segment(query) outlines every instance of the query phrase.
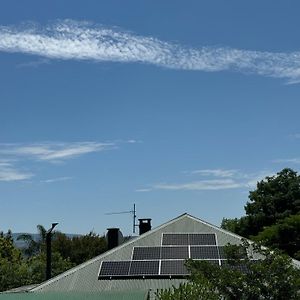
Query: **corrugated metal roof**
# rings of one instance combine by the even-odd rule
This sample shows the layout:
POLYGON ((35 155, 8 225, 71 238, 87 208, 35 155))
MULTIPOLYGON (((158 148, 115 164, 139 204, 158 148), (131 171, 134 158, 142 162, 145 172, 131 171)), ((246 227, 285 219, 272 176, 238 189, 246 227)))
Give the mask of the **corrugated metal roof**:
POLYGON ((162 233, 215 233, 218 245, 223 246, 229 243, 234 244, 240 244, 242 237, 232 233, 187 214, 184 214, 156 228, 111 250, 104 253, 45 282, 32 289, 33 292, 61 291, 82 292, 124 291, 145 290, 143 291, 171 288, 169 287, 176 286, 185 281, 184 279, 122 279, 98 280, 99 269, 102 261, 108 261, 131 260, 132 251, 135 246, 161 246, 162 233))
POLYGON ((219 245, 226 245, 227 243, 238 244, 242 241, 240 237, 192 216, 188 214, 184 214, 150 231, 111 250, 68 271, 57 276, 33 289, 32 291, 90 291, 137 290, 154 290, 171 287, 173 285, 177 286, 185 280, 181 279, 128 279, 98 280, 99 269, 102 261, 107 260, 111 261, 126 260, 131 260, 132 250, 134 246, 148 246, 161 245, 162 233, 199 232, 212 233, 216 234, 219 245))
POLYGON ((14 293, 0 294, 0 300, 83 300, 81 299, 90 300, 146 300, 148 296, 148 291, 138 291, 122 292, 118 292, 83 293, 65 292, 56 292, 34 293, 14 293))

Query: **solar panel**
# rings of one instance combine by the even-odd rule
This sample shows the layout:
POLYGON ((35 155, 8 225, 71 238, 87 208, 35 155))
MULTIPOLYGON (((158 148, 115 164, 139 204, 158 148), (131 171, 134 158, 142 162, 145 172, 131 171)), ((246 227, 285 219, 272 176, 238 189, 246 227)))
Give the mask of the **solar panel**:
POLYGON ((129 270, 130 266, 130 261, 103 261, 101 267, 100 271, 99 276, 121 276, 128 275, 129 270))
MULTIPOLYGON (((228 258, 226 254, 226 249, 225 251, 226 246, 219 246, 218 249, 219 247, 220 258, 222 259, 226 259, 228 258)), ((242 259, 247 257, 247 253, 245 249, 241 248, 239 250, 239 258, 241 258, 242 259)))
POLYGON ((156 261, 132 261, 131 264, 129 272, 129 275, 159 275, 159 262, 158 260, 156 261))
POLYGON ((219 255, 217 246, 191 246, 190 249, 190 254, 192 259, 219 259, 219 255))
POLYGON ((161 247, 135 247, 134 246, 132 259, 135 260, 151 260, 160 259, 161 251, 161 247))
POLYGON ((189 244, 192 245, 216 245, 216 238, 215 234, 205 233, 191 233, 193 234, 189 234, 189 244))
POLYGON ((219 260, 215 259, 195 259, 192 261, 209 263, 219 266, 220 266, 219 260))
POLYGON ((188 234, 175 234, 165 233, 163 234, 162 245, 188 245, 188 234))
POLYGON ((168 247, 161 247, 161 259, 187 259, 189 258, 189 254, 188 247, 186 246, 172 246, 168 247))
POLYGON ((189 273, 184 264, 185 264, 185 261, 183 260, 162 260, 161 263, 161 269, 160 274, 163 275, 188 275, 189 273))

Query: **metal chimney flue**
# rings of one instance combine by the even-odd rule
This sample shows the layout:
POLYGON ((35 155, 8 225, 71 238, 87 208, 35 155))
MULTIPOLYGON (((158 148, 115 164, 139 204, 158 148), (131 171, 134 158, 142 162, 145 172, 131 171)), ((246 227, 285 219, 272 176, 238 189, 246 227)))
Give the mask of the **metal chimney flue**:
POLYGON ((106 236, 107 240, 108 250, 110 250, 120 245, 121 243, 122 238, 122 234, 119 228, 109 228, 107 229, 108 231, 106 236))
POLYGON ((138 219, 139 221, 139 233, 140 235, 145 233, 151 230, 151 220, 153 219, 148 218, 144 218, 142 219, 138 219))

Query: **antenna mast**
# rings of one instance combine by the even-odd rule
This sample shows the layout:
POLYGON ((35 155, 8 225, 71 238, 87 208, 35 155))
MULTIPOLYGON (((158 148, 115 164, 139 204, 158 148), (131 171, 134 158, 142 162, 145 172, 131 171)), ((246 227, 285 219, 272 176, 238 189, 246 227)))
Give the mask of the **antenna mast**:
POLYGON ((136 224, 136 206, 134 203, 133 208, 133 210, 127 211, 115 212, 105 213, 105 215, 110 215, 125 214, 132 214, 133 218, 133 232, 135 235, 135 227, 139 225, 136 224))

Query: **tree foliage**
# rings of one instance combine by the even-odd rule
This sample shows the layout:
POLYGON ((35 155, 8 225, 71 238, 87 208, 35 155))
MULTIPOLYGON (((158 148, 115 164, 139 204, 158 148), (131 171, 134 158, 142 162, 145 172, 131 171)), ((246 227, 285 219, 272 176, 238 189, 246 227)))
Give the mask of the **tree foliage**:
POLYGON ((99 255, 107 250, 107 245, 106 240, 102 235, 102 237, 93 232, 89 232, 91 233, 81 236, 76 236, 71 239, 66 236, 65 234, 61 233, 56 233, 53 239, 52 246, 53 251, 57 252, 65 259, 69 259, 73 264, 77 265, 86 261, 87 260, 99 255))
POLYGON ((278 247, 286 253, 295 257, 296 253, 300 251, 299 234, 300 197, 300 176, 293 170, 286 168, 273 176, 267 177, 263 180, 257 183, 257 188, 249 193, 249 199, 245 207, 246 215, 240 218, 230 219, 223 219, 221 227, 247 238, 251 237, 258 241, 263 241, 266 245, 278 247))
MULTIPOLYGON (((12 237, 10 231, 5 235, 0 232, 0 291, 3 291, 24 285, 40 283, 45 280, 46 260, 46 229, 41 225, 37 226, 39 235, 38 239, 34 239, 31 235, 27 234, 20 235, 19 239, 24 240, 27 246, 21 251, 14 246, 12 237)), ((55 276, 81 263, 102 253, 107 250, 107 246, 105 238, 91 232, 87 235, 70 238, 64 234, 59 232, 53 232, 52 241, 52 276, 55 276)))
MULTIPOLYGON (((30 283, 39 283, 45 281, 45 274, 46 258, 46 254, 43 252, 39 254, 31 257, 27 260, 27 264, 28 270, 30 274, 30 283)), ((74 265, 69 259, 65 259, 57 252, 53 252, 52 255, 52 276, 55 276, 73 267, 74 267, 74 265)))
POLYGON ((256 236, 250 238, 258 242, 261 241, 265 245, 271 248, 276 248, 281 250, 288 254, 288 255, 300 260, 300 214, 296 215, 293 215, 281 220, 276 224, 272 226, 267 227, 256 236))
POLYGON ((30 278, 28 270, 26 263, 23 259, 20 250, 16 249, 14 245, 13 246, 13 241, 10 235, 6 236, 5 237, 2 232, 0 235, 0 292, 9 289, 13 288, 17 286, 28 284, 30 282, 30 278))
POLYGON ((268 177, 264 180, 258 182, 256 190, 250 192, 249 198, 250 200, 245 207, 246 215, 250 218, 253 234, 255 234, 262 230, 266 226, 274 225, 279 220, 281 220, 291 215, 299 214, 300 210, 300 176, 293 170, 286 168, 274 176, 268 177))
POLYGON ((293 266, 290 258, 282 255, 275 251, 271 251, 258 245, 249 245, 246 241, 240 246, 229 246, 227 249, 228 260, 226 265, 221 267, 217 265, 204 261, 197 261, 189 260, 186 265, 192 274, 188 282, 178 287, 163 291, 157 292, 157 299, 164 300, 213 299, 246 300, 256 299, 261 300, 266 299, 270 300, 274 299, 299 299, 300 283, 300 271, 293 266), (252 248, 254 255, 245 256, 240 254, 252 248), (257 258, 259 254, 261 258, 253 262, 254 256, 257 258))
POLYGON ((40 225, 37 225, 38 235, 38 237, 36 241, 31 234, 22 234, 18 236, 17 240, 23 240, 26 244, 27 245, 23 250, 23 251, 25 255, 30 257, 39 253, 40 253, 45 250, 45 246, 46 236, 47 232, 44 226, 40 225))

